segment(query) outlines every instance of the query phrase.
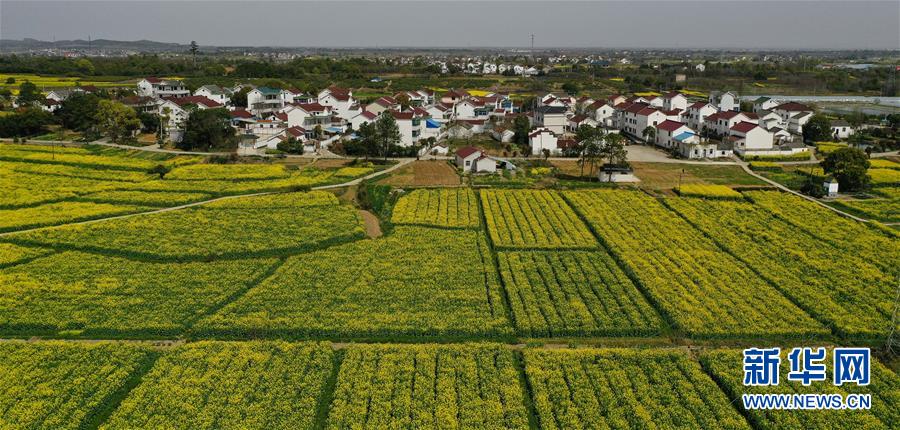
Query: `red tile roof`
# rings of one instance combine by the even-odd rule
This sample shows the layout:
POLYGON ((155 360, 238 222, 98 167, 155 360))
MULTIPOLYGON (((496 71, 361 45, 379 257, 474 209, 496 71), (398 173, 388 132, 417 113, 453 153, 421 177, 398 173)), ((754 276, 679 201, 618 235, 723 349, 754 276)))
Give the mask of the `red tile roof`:
POLYGON ((305 135, 306 130, 303 128, 299 126, 295 126, 287 129, 286 130, 287 133, 295 137, 300 137, 305 135))
POLYGON ((308 112, 319 112, 327 110, 326 107, 318 103, 298 103, 293 105, 304 110, 308 112))
POLYGON ((677 121, 667 120, 657 125, 657 128, 665 131, 672 132, 686 125, 677 121))
POLYGON ((480 153, 481 151, 480 149, 470 146, 469 147, 465 147, 461 148, 456 151, 456 155, 462 158, 466 158, 476 153, 480 153))
POLYGON ((579 123, 587 119, 588 118, 586 115, 580 114, 578 115, 576 115, 571 118, 570 121, 575 123, 579 123))
POLYGON ((237 118, 252 118, 253 116, 251 113, 243 109, 237 109, 230 112, 231 116, 237 118))
POLYGON ((638 103, 633 103, 626 107, 625 110, 627 112, 636 114, 640 112, 640 111, 649 107, 649 105, 645 103, 637 102, 638 103))
POLYGON ((415 114, 411 111, 402 112, 394 111, 390 111, 393 117, 398 120, 409 120, 413 119, 414 115, 415 114))
POLYGON ((731 129, 733 131, 745 133, 759 126, 758 125, 750 122, 743 121, 734 125, 731 129))
POLYGON ((708 102, 704 101, 699 101, 694 103, 689 106, 689 109, 699 109, 709 104, 708 102))
POLYGON ((544 133, 548 133, 556 137, 556 133, 546 128, 538 128, 531 133, 530 132, 529 137, 534 137, 540 134, 544 133))
POLYGON ((661 111, 655 108, 651 107, 644 107, 644 108, 637 112, 636 114, 642 116, 648 116, 656 112, 661 112, 661 111))

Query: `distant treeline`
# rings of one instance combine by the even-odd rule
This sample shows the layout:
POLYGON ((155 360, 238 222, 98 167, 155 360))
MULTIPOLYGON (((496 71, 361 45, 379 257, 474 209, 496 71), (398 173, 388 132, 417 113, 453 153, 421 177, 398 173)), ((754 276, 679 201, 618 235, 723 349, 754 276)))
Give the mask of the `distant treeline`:
MULTIPOLYGON (((366 85, 371 77, 400 73, 416 77, 415 82, 436 85, 440 82, 440 66, 428 64, 424 58, 413 58, 408 61, 384 61, 377 58, 351 57, 342 58, 310 57, 284 61, 232 58, 199 54, 195 60, 189 54, 175 59, 153 55, 139 55, 117 58, 87 58, 71 59, 59 57, 0 56, 0 73, 35 73, 48 75, 113 77, 178 76, 186 78, 189 86, 249 79, 277 79, 285 82, 300 81, 313 87, 339 83, 350 86, 368 86, 377 88, 382 85, 366 85)), ((552 66, 537 79, 556 82, 568 80, 590 88, 586 81, 609 78, 622 78, 620 91, 665 90, 682 87, 676 75, 686 75, 688 87, 704 90, 727 89, 745 92, 735 85, 743 85, 815 94, 834 93, 864 93, 895 97, 900 91, 894 67, 883 66, 862 70, 816 68, 823 60, 801 57, 793 61, 772 61, 750 60, 726 62, 704 61, 705 71, 695 69, 702 61, 669 61, 654 59, 635 65, 614 64, 610 67, 598 67, 585 64, 552 66)), ((450 66, 450 76, 462 76, 460 67, 450 66)), ((499 59, 504 62, 521 61, 521 58, 499 59)), ((478 80, 480 75, 464 75, 478 80)), ((537 59, 534 63, 542 63, 545 59, 537 59)))

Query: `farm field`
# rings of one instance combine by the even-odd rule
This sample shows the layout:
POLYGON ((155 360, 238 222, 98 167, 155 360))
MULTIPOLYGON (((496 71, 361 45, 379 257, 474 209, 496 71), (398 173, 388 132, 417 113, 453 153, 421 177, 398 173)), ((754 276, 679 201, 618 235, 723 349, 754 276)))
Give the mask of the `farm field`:
POLYGON ((200 342, 176 347, 161 356, 143 378, 141 384, 134 388, 100 429, 169 428, 214 429, 237 428, 313 428, 318 403, 334 364, 334 353, 328 344, 290 344, 282 342, 200 342))
MULTIPOLYGON (((331 191, 309 190, 317 185, 345 182, 383 167, 342 160, 318 160, 301 163, 210 164, 203 158, 140 153, 103 147, 53 148, 31 145, 0 145, 0 181, 0 322, 0 428, 65 429, 195 428, 200 429, 490 428, 725 429, 834 428, 894 429, 900 420, 898 361, 883 350, 893 318, 900 268, 900 234, 878 223, 861 223, 788 193, 748 189, 737 175, 700 165, 696 180, 660 188, 558 181, 535 190, 503 185, 392 188, 383 186, 403 170, 331 191), (743 388, 741 348, 776 346, 872 346, 874 380, 869 386, 787 385, 769 389, 743 388), (747 392, 872 393, 873 409, 866 412, 754 412, 742 410, 740 395, 747 392), (172 170, 161 178, 144 167, 162 164, 172 170), (71 225, 74 220, 116 217, 71 225)), ((880 186, 869 194, 892 200, 896 187, 880 186)), ((551 170, 537 162, 527 167, 531 180, 551 170)))
MULTIPOLYGON (((838 244, 823 243, 807 233, 797 231, 789 224, 773 216, 768 212, 744 201, 715 201, 689 198, 681 199, 664 199, 666 205, 682 215, 684 219, 706 233, 737 259, 744 262, 762 277, 768 280, 807 312, 845 336, 856 338, 888 336, 893 307, 891 299, 896 291, 896 277, 880 270, 877 266, 853 254, 853 249, 838 244)), ((885 255, 888 264, 895 265, 900 264, 900 255, 885 255)))
POLYGON ((197 332, 204 336, 244 337, 261 335, 298 338, 383 339, 461 339, 508 338, 512 331, 506 319, 496 273, 479 232, 472 231, 398 226, 392 234, 378 239, 368 239, 288 258, 275 274, 239 299, 199 322, 197 332), (447 270, 464 266, 467 270, 447 270))
POLYGON ((751 429, 708 375, 682 351, 653 351, 574 349, 557 351, 535 350, 524 350, 525 371, 532 390, 540 427, 546 429, 593 428, 628 429, 651 428, 684 429, 716 428, 727 429, 751 429))
POLYGON ((96 416, 117 392, 125 388, 129 377, 150 359, 149 349, 110 343, 82 344, 50 341, 37 344, 21 343, 0 343, 0 411, 0 427, 28 429, 48 428, 61 429, 77 429, 89 427, 96 416))
POLYGON ((480 222, 476 197, 472 189, 420 189, 414 190, 403 196, 398 200, 393 210, 392 223, 397 224, 424 225, 455 228, 474 228, 479 226, 480 222))
POLYGON ((110 148, 93 145, 78 147, 0 144, 0 233, 75 222, 158 209, 207 200, 219 196, 303 190, 315 186, 347 181, 366 172, 354 170, 338 175, 339 167, 320 168, 314 167, 296 169, 270 164, 202 164, 200 158, 110 148), (148 173, 150 169, 161 165, 171 170, 163 179, 148 173))
MULTIPOLYGON (((719 381, 729 398, 735 400, 734 404, 749 416, 749 421, 758 429, 805 428, 889 429, 896 428, 900 420, 900 377, 895 373, 877 361, 873 362, 871 368, 871 381, 868 386, 859 386, 855 384, 836 386, 832 383, 832 367, 826 366, 826 381, 812 381, 809 387, 795 381, 788 381, 787 376, 790 366, 781 366, 780 385, 773 387, 747 387, 742 384, 742 368, 738 365, 742 360, 741 350, 715 350, 702 353, 699 360, 715 380, 719 381), (744 393, 750 394, 775 393, 868 394, 872 394, 872 409, 867 411, 855 410, 840 410, 776 411, 744 410, 739 396, 744 393)), ((781 358, 783 363, 787 363, 787 355, 791 349, 783 349, 781 358)), ((833 350, 829 349, 824 362, 831 363, 833 350)))
POLYGON ((479 192, 488 231, 494 246, 500 248, 541 249, 590 248, 597 247, 596 240, 584 224, 565 202, 560 195, 552 191, 530 190, 485 190, 479 192))
POLYGON ((325 429, 359 428, 491 428, 528 429, 528 413, 525 407, 523 387, 518 384, 518 373, 512 351, 500 345, 467 344, 463 345, 355 345, 348 348, 341 365, 325 429))
POLYGON ((648 195, 635 191, 604 190, 600 191, 570 191, 563 194, 588 221, 614 256, 626 265, 661 310, 676 326, 692 336, 721 338, 740 337, 801 337, 827 333, 826 329, 791 302, 743 263, 726 254, 711 240, 648 195))
POLYGON ((209 260, 215 258, 243 258, 265 255, 270 256, 313 249, 362 237, 364 233, 360 217, 354 209, 339 204, 333 195, 323 192, 293 193, 278 197, 276 205, 268 206, 277 199, 267 196, 255 196, 242 199, 227 199, 180 210, 143 215, 88 224, 40 230, 3 238, 15 243, 46 247, 62 250, 77 250, 149 260, 180 261, 209 260), (308 220, 302 223, 290 222, 297 217, 308 220))
POLYGON ((521 335, 537 337, 556 336, 649 335, 658 334, 663 322, 632 282, 616 264, 610 256, 603 251, 579 252, 502 252, 498 255, 501 275, 505 285, 516 329, 521 335))
POLYGON ((241 260, 225 260, 212 262, 170 263, 139 262, 118 257, 74 252, 62 252, 3 269, 0 273, 0 334, 17 337, 46 334, 68 337, 156 337, 175 336, 181 333, 201 314, 209 311, 232 295, 250 286, 277 264, 277 259, 241 260))

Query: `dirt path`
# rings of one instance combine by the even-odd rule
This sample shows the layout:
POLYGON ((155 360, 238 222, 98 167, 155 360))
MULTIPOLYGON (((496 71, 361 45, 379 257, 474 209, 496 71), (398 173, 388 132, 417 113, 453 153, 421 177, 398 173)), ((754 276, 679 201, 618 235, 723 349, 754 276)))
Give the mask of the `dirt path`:
POLYGON ((380 221, 375 215, 368 211, 360 209, 359 212, 363 219, 367 236, 371 238, 377 238, 383 235, 380 225, 380 221))

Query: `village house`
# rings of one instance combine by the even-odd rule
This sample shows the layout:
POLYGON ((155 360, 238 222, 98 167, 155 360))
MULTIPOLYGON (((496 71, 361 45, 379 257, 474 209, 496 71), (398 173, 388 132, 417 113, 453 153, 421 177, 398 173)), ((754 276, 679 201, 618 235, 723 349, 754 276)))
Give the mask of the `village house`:
POLYGON ((560 149, 558 145, 559 135, 548 128, 537 128, 530 133, 528 137, 532 155, 542 155, 544 150, 548 150, 550 154, 556 155, 560 153, 560 149))
POLYGON ((350 118, 351 107, 357 104, 356 100, 353 98, 351 90, 333 86, 319 92, 317 101, 320 105, 331 107, 335 115, 344 118, 350 118))
POLYGON ((371 103, 365 106, 364 110, 372 113, 376 115, 380 114, 386 110, 400 110, 400 105, 394 97, 385 96, 377 99, 371 103))
POLYGON ((846 139, 854 134, 854 130, 849 123, 843 120, 835 120, 831 122, 831 128, 832 136, 836 139, 846 139))
POLYGON ((441 97, 441 103, 452 106, 454 105, 463 99, 469 97, 469 92, 462 90, 451 89, 441 97))
POLYGON ((707 117, 718 112, 717 108, 708 102, 700 101, 701 102, 696 102, 687 107, 687 108, 682 114, 683 121, 690 127, 695 130, 701 130, 704 126, 707 117))
POLYGON ((748 151, 768 151, 773 149, 774 143, 773 134, 754 123, 742 121, 730 128, 728 135, 728 140, 734 143, 735 151, 742 154, 748 151))
POLYGON ((683 123, 671 120, 666 120, 656 126, 656 131, 654 139, 654 143, 662 148, 671 149, 675 148, 679 142, 695 143, 699 139, 695 132, 689 127, 683 123))
POLYGON ((727 92, 712 91, 709 96, 709 103, 717 107, 721 111, 740 111, 740 102, 738 96, 734 93, 729 91, 727 92))
POLYGON ((585 113, 593 118, 596 124, 606 127, 613 127, 615 126, 614 122, 615 110, 610 104, 601 101, 597 101, 588 106, 585 113))
POLYGON ((166 123, 166 127, 170 129, 179 129, 183 127, 189 116, 191 106, 201 110, 207 109, 220 108, 224 106, 205 97, 197 96, 178 97, 164 98, 156 107, 157 114, 162 118, 165 117, 169 119, 166 123))
POLYGON ((721 136, 724 136, 728 134, 730 129, 739 122, 745 122, 756 123, 757 119, 755 114, 735 111, 721 111, 706 117, 704 126, 708 130, 712 131, 721 136))
POLYGON ((483 155, 483 151, 477 148, 470 146, 456 149, 455 162, 458 167, 464 171, 471 171, 475 160, 483 155))
POLYGON ((182 97, 189 96, 190 93, 183 82, 179 80, 173 80, 161 79, 153 77, 148 77, 141 80, 137 83, 138 95, 160 98, 169 97, 182 97))
POLYGON ((564 133, 568 124, 567 117, 568 108, 561 106, 540 106, 534 112, 534 124, 539 127, 544 127, 555 133, 560 135, 564 133))
POLYGON ((754 100, 753 105, 753 112, 762 115, 762 111, 769 111, 776 107, 780 102, 774 99, 768 97, 762 96, 754 100))
POLYGON ((194 91, 194 96, 200 96, 214 101, 222 105, 229 105, 231 94, 224 89, 216 85, 205 85, 194 91))
POLYGON ((247 106, 249 111, 258 116, 264 116, 271 113, 279 111, 285 107, 286 103, 285 99, 286 93, 280 89, 268 87, 259 87, 252 90, 247 93, 247 106))
POLYGON ((588 116, 584 114, 579 114, 571 117, 568 121, 567 130, 573 134, 577 129, 583 125, 593 127, 597 126, 597 122, 593 118, 588 116))
POLYGON ((683 111, 687 109, 688 105, 688 101, 686 96, 680 93, 672 91, 663 95, 663 109, 669 111, 675 110, 677 109, 683 111))
POLYGON ((332 110, 329 106, 324 106, 318 103, 308 103, 306 104, 292 104, 287 106, 280 112, 286 116, 286 121, 290 127, 299 126, 311 131, 317 126, 326 127, 331 124, 332 110))
POLYGON ((813 109, 805 105, 795 102, 789 102, 780 104, 771 110, 781 117, 781 122, 778 126, 787 130, 792 133, 798 134, 802 134, 802 127, 808 122, 812 115, 813 109))

